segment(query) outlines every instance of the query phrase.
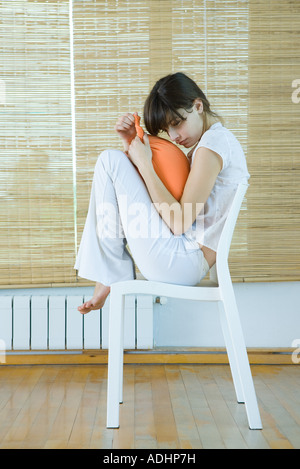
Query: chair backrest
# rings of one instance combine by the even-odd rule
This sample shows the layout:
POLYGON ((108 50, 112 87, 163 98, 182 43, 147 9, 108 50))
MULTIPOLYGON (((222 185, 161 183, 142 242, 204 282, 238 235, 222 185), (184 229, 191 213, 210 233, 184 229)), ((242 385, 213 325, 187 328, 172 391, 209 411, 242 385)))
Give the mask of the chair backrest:
POLYGON ((217 251, 217 257, 223 257, 228 258, 231 243, 233 234, 236 224, 237 220, 244 197, 247 191, 249 185, 245 183, 240 183, 237 188, 234 198, 227 217, 219 241, 217 251))
POLYGON ((210 280, 217 284, 219 283, 219 278, 220 272, 224 272, 224 267, 227 265, 228 268, 228 257, 232 238, 236 223, 240 210, 242 202, 249 185, 245 183, 240 183, 237 188, 235 195, 226 220, 219 240, 217 251, 217 258, 216 263, 211 267, 209 277, 210 275, 210 280))

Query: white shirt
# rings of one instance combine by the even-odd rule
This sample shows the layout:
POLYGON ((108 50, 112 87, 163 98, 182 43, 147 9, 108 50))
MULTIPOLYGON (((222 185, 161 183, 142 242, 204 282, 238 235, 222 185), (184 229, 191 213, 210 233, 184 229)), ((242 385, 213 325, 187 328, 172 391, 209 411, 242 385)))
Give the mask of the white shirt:
POLYGON ((193 153, 192 157, 191 166, 192 166, 197 149, 201 147, 207 148, 217 153, 222 158, 223 164, 222 169, 218 175, 215 184, 207 201, 204 205, 204 208, 197 217, 192 228, 194 232, 190 229, 186 234, 187 237, 191 237, 199 243, 217 252, 218 242, 238 185, 240 183, 247 183, 250 176, 248 172, 245 155, 240 144, 231 131, 230 131, 219 122, 212 125, 203 135, 193 153))

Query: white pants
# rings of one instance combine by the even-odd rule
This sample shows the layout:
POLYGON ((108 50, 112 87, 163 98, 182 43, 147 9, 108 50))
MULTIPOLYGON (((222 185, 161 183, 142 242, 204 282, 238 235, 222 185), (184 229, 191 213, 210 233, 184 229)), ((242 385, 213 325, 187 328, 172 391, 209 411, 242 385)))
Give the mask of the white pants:
POLYGON ((79 276, 108 286, 117 281, 135 279, 135 270, 133 260, 144 277, 149 280, 185 285, 196 285, 208 272, 209 266, 198 244, 184 235, 174 236, 153 205, 143 179, 125 154, 118 150, 106 150, 99 156, 95 168, 88 213, 79 250, 74 268, 78 270, 79 276), (125 245, 128 244, 131 256, 125 245))

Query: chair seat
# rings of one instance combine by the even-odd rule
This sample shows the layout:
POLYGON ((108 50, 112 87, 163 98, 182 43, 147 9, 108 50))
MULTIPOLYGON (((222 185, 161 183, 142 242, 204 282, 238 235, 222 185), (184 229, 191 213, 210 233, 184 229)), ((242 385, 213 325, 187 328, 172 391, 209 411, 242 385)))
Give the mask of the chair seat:
POLYGON ((143 294, 177 298, 184 299, 208 301, 220 301, 221 299, 220 290, 218 284, 208 280, 206 280, 195 286, 188 286, 165 283, 157 281, 146 280, 144 277, 139 274, 135 280, 131 280, 121 281, 111 285, 111 293, 117 292, 121 294, 143 294))

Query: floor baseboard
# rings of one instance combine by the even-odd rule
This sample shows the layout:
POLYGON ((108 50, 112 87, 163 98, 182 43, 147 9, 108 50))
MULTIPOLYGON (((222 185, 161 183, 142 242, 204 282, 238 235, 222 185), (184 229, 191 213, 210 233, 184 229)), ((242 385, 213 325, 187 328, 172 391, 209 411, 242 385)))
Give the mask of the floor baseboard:
MULTIPOLYGON (((148 350, 124 350, 124 364, 228 364, 228 358, 225 348, 181 348, 166 347, 148 350)), ((82 365, 89 364, 102 365, 108 363, 108 350, 75 350, 73 351, 28 351, 8 352, 0 360, 0 365, 41 365, 53 365, 57 364, 62 365, 82 365)), ((272 349, 256 348, 250 348, 247 350, 250 364, 292 365, 297 364, 293 360, 293 349, 287 348, 276 348, 272 349)))

